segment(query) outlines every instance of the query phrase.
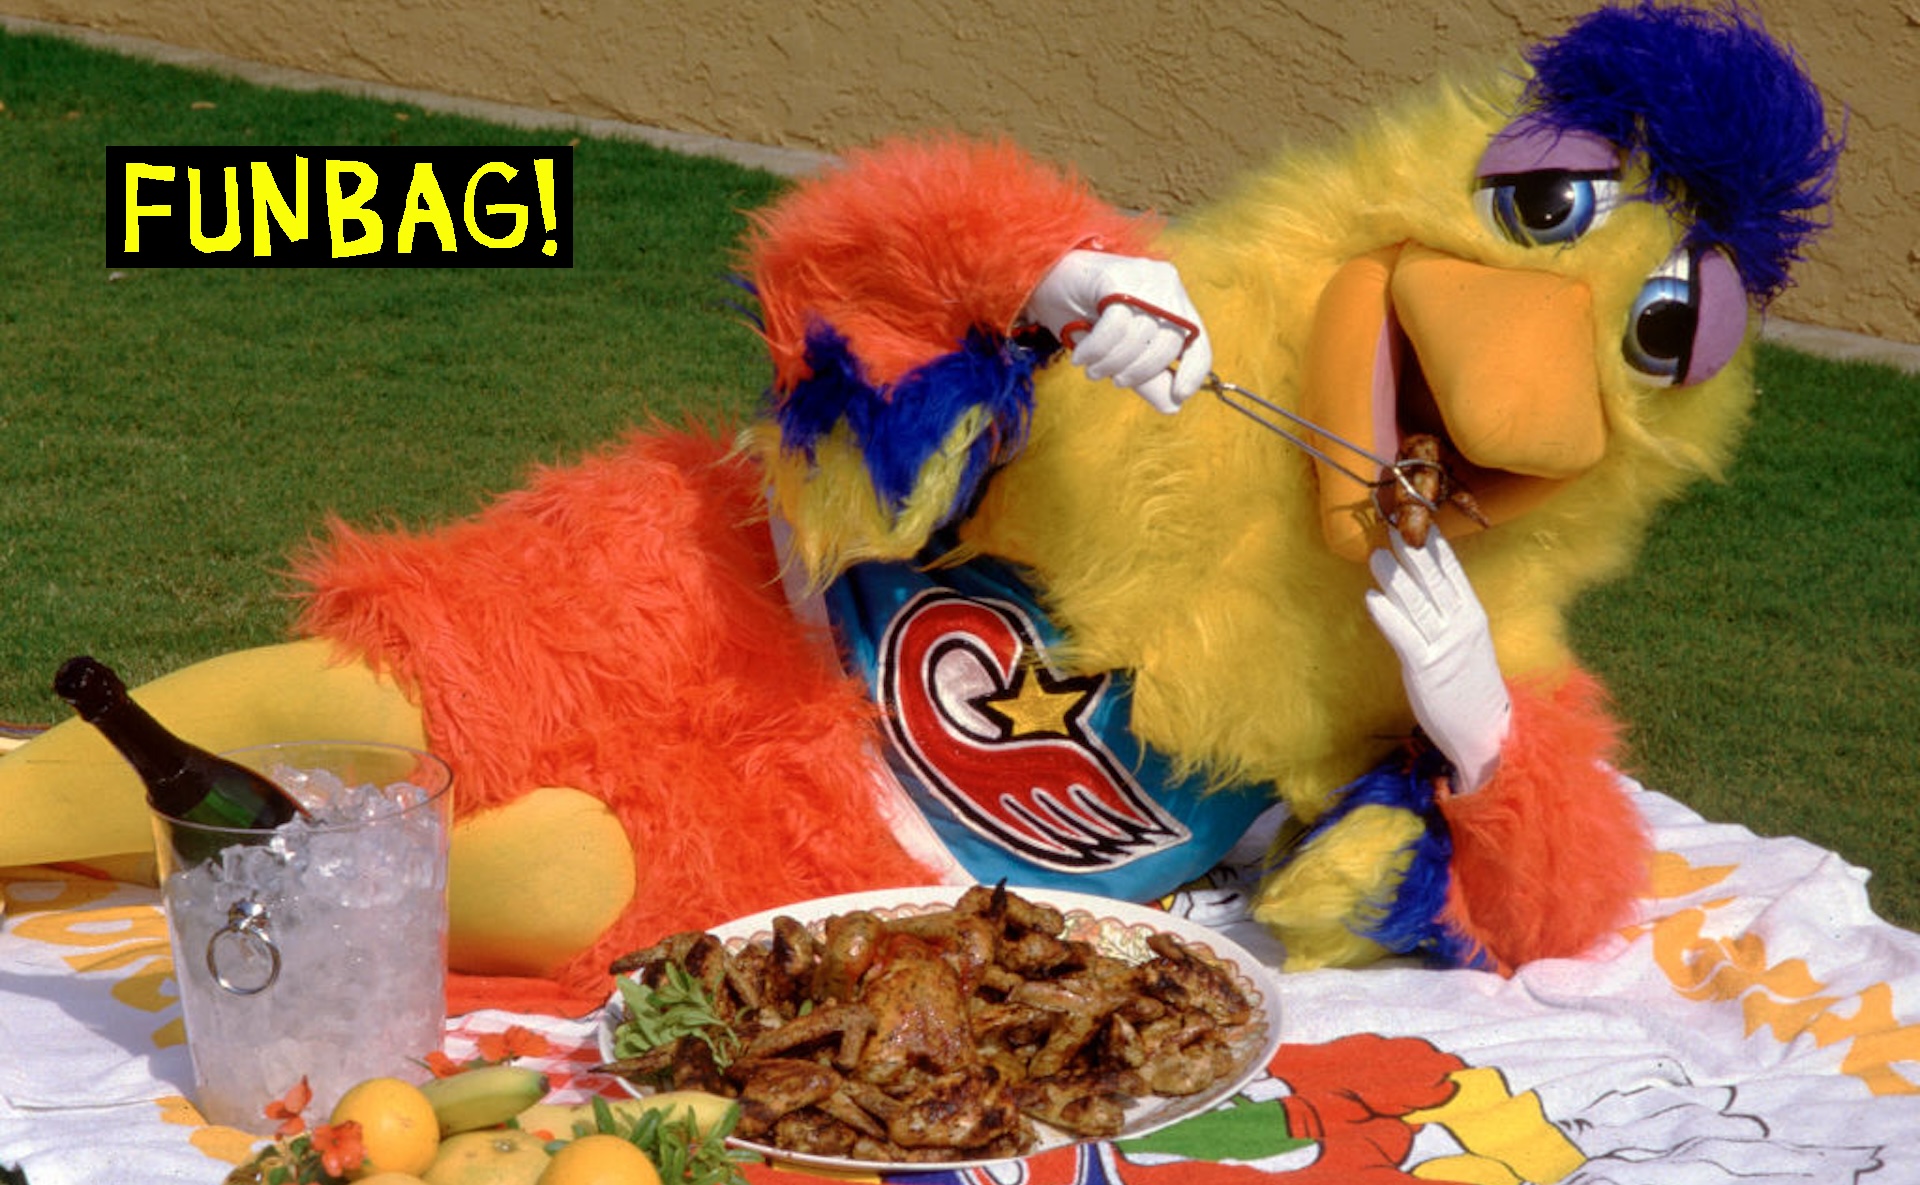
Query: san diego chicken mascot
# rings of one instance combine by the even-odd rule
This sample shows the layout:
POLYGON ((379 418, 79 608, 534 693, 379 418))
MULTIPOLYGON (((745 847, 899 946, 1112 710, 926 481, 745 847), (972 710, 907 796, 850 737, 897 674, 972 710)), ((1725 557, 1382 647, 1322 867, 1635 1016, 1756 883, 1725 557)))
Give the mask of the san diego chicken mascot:
MULTIPOLYGON (((471 1003, 582 1008, 604 998, 607 959, 672 931, 853 889, 979 879, 1154 900, 1208 875, 1253 828, 1267 836, 1244 905, 1283 944, 1288 967, 1359 964, 1393 952, 1493 970, 1586 951, 1630 916, 1649 857, 1640 814, 1614 770, 1618 724, 1564 640, 1569 602, 1628 563, 1654 507, 1725 462, 1752 401, 1750 330, 1821 218, 1837 152, 1816 90, 1752 14, 1645 3, 1596 11, 1510 68, 1379 114, 1338 150, 1294 153, 1173 227, 1123 213, 1009 145, 931 138, 859 152, 758 215, 742 256, 774 367, 769 409, 742 434, 654 428, 575 465, 547 470, 472 519, 427 534, 365 533, 337 523, 301 562, 303 641, 188 667, 140 693, 154 712, 205 745, 342 733, 427 743, 457 768, 452 958, 471 1003)), ((68 723, 0 761, 1 864, 137 853, 149 843, 138 789, 97 741, 68 723)))

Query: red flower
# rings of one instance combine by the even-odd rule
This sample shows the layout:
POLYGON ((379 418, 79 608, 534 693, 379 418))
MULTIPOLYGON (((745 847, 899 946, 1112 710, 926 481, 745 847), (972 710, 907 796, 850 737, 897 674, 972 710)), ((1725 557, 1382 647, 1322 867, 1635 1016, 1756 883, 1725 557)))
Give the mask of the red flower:
POLYGON ((493 1063, 509 1062, 519 1057, 539 1057, 549 1055, 552 1047, 546 1037, 524 1026, 514 1025, 497 1034, 483 1034, 476 1038, 476 1046, 481 1060, 493 1063))
POLYGON ((281 1098, 267 1104, 263 1111, 266 1118, 280 1121, 275 1133, 279 1138, 290 1138, 302 1134, 307 1128, 301 1113, 312 1100, 312 1091, 307 1078, 303 1076, 298 1083, 281 1098))
POLYGON ((322 1125, 314 1129, 310 1138, 313 1149, 320 1154, 323 1167, 329 1175, 342 1179, 361 1167, 365 1157, 360 1123, 350 1120, 340 1124, 322 1125))
POLYGON ((460 1073, 467 1066, 455 1062, 443 1051, 436 1050, 428 1054, 425 1059, 425 1065, 435 1078, 445 1078, 460 1073))

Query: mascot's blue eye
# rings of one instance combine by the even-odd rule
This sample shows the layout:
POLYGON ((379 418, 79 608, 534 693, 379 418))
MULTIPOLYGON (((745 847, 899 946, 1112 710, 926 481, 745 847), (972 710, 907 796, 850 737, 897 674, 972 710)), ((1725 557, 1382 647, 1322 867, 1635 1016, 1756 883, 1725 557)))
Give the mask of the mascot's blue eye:
POLYGON ((1573 242, 1602 223, 1612 209, 1619 185, 1612 173, 1589 173, 1558 169, 1546 169, 1521 173, 1482 177, 1475 199, 1484 220, 1510 241, 1523 246, 1561 245, 1573 242))
POLYGON ((1627 327, 1623 342, 1623 352, 1628 363, 1644 375, 1667 384, 1678 384, 1684 377, 1697 325, 1697 314, 1690 284, 1686 277, 1655 273, 1643 286, 1629 310, 1627 327))
POLYGON ((1621 347, 1627 363, 1656 384, 1678 386, 1701 382, 1718 372, 1732 357, 1745 337, 1747 305, 1738 272, 1725 252, 1717 249, 1690 250, 1684 247, 1674 252, 1643 284, 1629 310, 1621 347))

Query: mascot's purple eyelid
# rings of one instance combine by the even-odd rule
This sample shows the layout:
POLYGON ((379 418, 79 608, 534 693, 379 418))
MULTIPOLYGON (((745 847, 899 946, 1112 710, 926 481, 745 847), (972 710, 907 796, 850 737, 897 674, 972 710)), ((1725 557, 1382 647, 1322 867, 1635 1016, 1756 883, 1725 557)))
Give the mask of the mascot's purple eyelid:
POLYGON ((1617 175, 1621 163, 1618 151, 1612 144, 1595 135, 1549 127, 1530 117, 1524 117, 1493 138, 1477 169, 1483 185, 1496 179, 1549 169, 1592 175, 1617 175))

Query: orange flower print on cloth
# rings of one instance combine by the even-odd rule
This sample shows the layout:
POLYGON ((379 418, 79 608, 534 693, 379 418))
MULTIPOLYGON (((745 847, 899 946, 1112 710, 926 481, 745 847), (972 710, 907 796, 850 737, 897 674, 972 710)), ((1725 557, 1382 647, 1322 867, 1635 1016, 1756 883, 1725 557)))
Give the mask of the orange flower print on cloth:
POLYGON ((1764 934, 1736 927, 1738 895, 1703 896, 1734 876, 1736 865, 1696 867, 1677 855, 1661 854, 1655 863, 1655 896, 1664 899, 1693 897, 1697 903, 1673 908, 1627 930, 1629 937, 1650 936, 1654 961, 1680 996, 1703 1003, 1737 1003, 1748 1038, 1764 1035, 1784 1045, 1809 1036, 1816 1048, 1845 1045, 1839 1071, 1859 1079, 1875 1095, 1920 1095, 1920 1023, 1901 1023, 1896 1013, 1893 987, 1883 980, 1844 988, 1803 959, 1774 957, 1764 934))

